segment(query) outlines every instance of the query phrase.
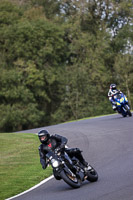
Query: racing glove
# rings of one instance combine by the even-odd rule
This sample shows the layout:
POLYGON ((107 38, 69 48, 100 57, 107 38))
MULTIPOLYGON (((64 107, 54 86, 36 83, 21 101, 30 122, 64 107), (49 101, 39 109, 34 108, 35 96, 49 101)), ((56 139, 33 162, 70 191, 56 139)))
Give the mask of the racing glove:
POLYGON ((54 150, 55 154, 57 154, 62 150, 58 147, 54 150))
POLYGON ((63 142, 60 146, 60 150, 61 149, 65 148, 65 144, 63 142))
POLYGON ((65 144, 61 144, 60 146, 56 148, 54 152, 57 154, 58 153, 62 151, 62 149, 66 148, 65 147, 65 144))

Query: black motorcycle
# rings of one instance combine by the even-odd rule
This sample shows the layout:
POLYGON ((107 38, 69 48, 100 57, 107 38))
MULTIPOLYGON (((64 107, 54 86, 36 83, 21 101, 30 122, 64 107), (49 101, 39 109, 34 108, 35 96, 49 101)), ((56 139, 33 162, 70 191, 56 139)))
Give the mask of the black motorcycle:
POLYGON ((87 180, 91 182, 94 182, 98 180, 98 175, 96 171, 92 166, 86 171, 85 172, 84 168, 78 159, 75 157, 70 158, 66 151, 61 151, 59 152, 49 152, 46 154, 47 162, 51 165, 53 169, 53 173, 56 180, 60 180, 62 179, 69 185, 74 188, 79 188, 81 185, 83 181, 87 180))

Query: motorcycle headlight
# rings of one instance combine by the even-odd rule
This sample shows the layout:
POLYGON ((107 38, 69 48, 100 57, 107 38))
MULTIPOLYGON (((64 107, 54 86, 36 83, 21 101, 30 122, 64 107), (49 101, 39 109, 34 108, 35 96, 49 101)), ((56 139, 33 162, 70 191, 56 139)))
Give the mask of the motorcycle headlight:
POLYGON ((59 162, 57 160, 53 159, 51 161, 52 166, 55 168, 59 166, 59 162))

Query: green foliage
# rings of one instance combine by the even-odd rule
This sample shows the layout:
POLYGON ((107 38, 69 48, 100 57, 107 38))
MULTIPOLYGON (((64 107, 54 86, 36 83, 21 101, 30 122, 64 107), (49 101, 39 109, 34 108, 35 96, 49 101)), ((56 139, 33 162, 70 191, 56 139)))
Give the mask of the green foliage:
POLYGON ((8 26, 13 24, 17 22, 15 21, 18 21, 20 18, 22 14, 21 8, 20 10, 17 6, 14 5, 10 2, 6 0, 1 0, 0 3, 0 27, 4 26, 4 27, 8 25, 8 26))
POLYGON ((44 115, 45 114, 38 110, 36 102, 32 92, 26 87, 25 83, 23 83, 23 77, 21 73, 13 69, 7 70, 2 69, 0 75, 0 84, 1 88, 0 93, 0 107, 1 113, 0 118, 1 122, 0 127, 1 130, 9 131, 10 130, 14 131, 16 130, 20 130, 24 128, 32 127, 33 122, 34 126, 38 126, 38 124, 40 120, 44 115))
POLYGON ((68 120, 108 113, 112 112, 111 106, 108 100, 107 95, 110 83, 115 82, 121 90, 123 90, 128 95, 131 105, 133 104, 132 77, 132 43, 133 39, 132 34, 132 7, 131 0, 123 1, 100 1, 82 1, 68 1, 30 0, 26 1, 24 0, 20 3, 11 0, 5 1, 2 0, 0 6, 0 118, 1 122, 0 127, 0 131, 13 131, 58 123, 68 120))
POLYGON ((130 104, 132 107, 133 95, 133 59, 132 55, 131 55, 127 53, 128 54, 123 55, 123 56, 119 54, 116 58, 115 64, 115 68, 116 72, 118 75, 118 80, 123 90, 128 95, 130 104))
POLYGON ((35 6, 42 6, 47 17, 47 18, 51 18, 56 16, 60 11, 60 2, 57 0, 49 0, 51 1, 47 0, 41 0, 35 1, 37 0, 31 0, 32 4, 35 6))

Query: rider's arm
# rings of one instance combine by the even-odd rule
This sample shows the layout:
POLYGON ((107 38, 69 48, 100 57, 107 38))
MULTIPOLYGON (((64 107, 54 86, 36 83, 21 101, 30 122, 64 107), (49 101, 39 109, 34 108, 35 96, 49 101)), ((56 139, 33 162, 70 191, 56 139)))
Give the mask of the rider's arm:
POLYGON ((108 95, 109 101, 112 102, 112 95, 110 91, 109 90, 108 95))
POLYGON ((40 162, 41 164, 43 169, 46 169, 47 165, 45 154, 43 153, 41 149, 41 144, 38 149, 39 151, 40 158, 40 162))
POLYGON ((118 91, 121 95, 122 92, 119 90, 118 91))
POLYGON ((65 146, 67 143, 68 139, 65 137, 55 134, 54 136, 56 140, 59 144, 59 145, 61 148, 65 146))
POLYGON ((110 90, 109 89, 108 96, 110 102, 112 99, 112 94, 110 90))

